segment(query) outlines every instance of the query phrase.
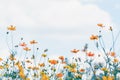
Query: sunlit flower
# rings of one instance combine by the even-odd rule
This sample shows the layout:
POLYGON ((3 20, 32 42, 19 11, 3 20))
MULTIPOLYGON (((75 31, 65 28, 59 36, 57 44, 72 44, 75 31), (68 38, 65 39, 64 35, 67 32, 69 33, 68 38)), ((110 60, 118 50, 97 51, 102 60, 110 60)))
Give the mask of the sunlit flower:
POLYGON ((59 73, 55 75, 58 77, 59 78, 63 77, 63 73, 59 73))
POLYGON ((19 45, 23 47, 26 47, 28 45, 24 42, 19 44, 19 45))
POLYGON ((63 61, 64 60, 64 56, 59 56, 59 59, 63 61))
POLYGON ((15 31, 16 29, 16 27, 12 25, 10 25, 10 27, 9 25, 7 29, 11 31, 15 31))
POLYGON ((98 40, 98 35, 91 35, 90 38, 90 40, 98 40))
POLYGON ((41 66, 39 67, 44 67, 45 65, 46 64, 42 63, 37 65, 41 66))
POLYGON ((27 63, 33 63, 29 60, 26 60, 27 63))
POLYGON ((44 53, 40 56, 45 57, 48 55, 44 53))
POLYGON ((114 80, 114 77, 110 76, 104 76, 103 75, 102 80, 114 80))
POLYGON ((49 60, 49 64, 50 63, 54 65, 58 63, 58 61, 56 60, 49 60))
POLYGON ((0 62, 4 59, 0 58, 0 62))
POLYGON ((74 49, 70 51, 73 53, 77 53, 81 50, 74 49))
POLYGON ((89 53, 88 51, 87 56, 92 57, 94 56, 94 53, 90 52, 89 53))
POLYGON ((99 23, 99 24, 96 25, 103 28, 104 27, 103 24, 99 23))
POLYGON ((85 72, 85 69, 80 69, 80 72, 85 72))
POLYGON ((110 56, 115 57, 116 53, 115 55, 115 52, 109 52, 109 54, 110 56))
POLYGON ((101 68, 102 71, 108 71, 108 69, 106 68, 101 68))
POLYGON ((120 61, 116 58, 114 58, 113 62, 116 63, 118 63, 120 61))
POLYGON ((36 44, 39 43, 34 40, 32 40, 31 42, 30 40, 30 44, 36 44))
POLYGON ((1 64, 0 67, 0 69, 3 69, 4 68, 1 64))
POLYGON ((25 51, 30 51, 31 49, 27 47, 23 48, 25 51))

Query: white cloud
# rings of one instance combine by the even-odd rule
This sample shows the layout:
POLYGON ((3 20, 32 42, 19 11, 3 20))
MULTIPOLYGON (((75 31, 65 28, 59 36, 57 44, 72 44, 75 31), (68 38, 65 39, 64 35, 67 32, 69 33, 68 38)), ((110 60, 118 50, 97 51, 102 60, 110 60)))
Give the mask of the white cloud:
POLYGON ((110 24, 112 23, 110 15, 105 11, 101 9, 97 6, 93 4, 87 4, 85 5, 80 2, 82 1, 76 0, 33 0, 15 0, 11 1, 5 0, 4 1, 0 1, 0 11, 1 9, 0 16, 0 26, 6 27, 7 26, 11 24, 16 25, 19 30, 17 31, 24 31, 23 33, 25 34, 26 38, 29 38, 34 36, 38 37, 40 36, 44 36, 39 38, 46 38, 46 37, 50 39, 51 38, 57 40, 55 39, 65 40, 67 43, 67 40, 72 41, 73 41, 80 38, 84 41, 88 35, 94 33, 97 27, 96 26, 97 23, 101 23, 110 24), (85 39, 82 39, 83 38, 85 39))

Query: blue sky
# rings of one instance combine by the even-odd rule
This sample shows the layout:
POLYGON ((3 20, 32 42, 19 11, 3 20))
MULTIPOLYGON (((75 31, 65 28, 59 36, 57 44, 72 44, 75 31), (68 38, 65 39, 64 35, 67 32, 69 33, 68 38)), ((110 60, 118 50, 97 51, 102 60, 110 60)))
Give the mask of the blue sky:
POLYGON ((90 43, 89 38, 91 34, 97 33, 98 30, 96 24, 98 23, 102 23, 108 26, 110 25, 114 27, 116 30, 120 30, 119 26, 120 20, 119 22, 120 6, 120 1, 118 0, 33 0, 11 0, 13 1, 7 0, 0 0, 0 11, 1 9, 0 16, 0 29, 1 37, 0 35, 1 41, 1 48, 3 54, 0 55, 8 55, 5 47, 7 46, 2 44, 3 43, 5 43, 4 39, 5 37, 4 36, 6 31, 6 27, 11 24, 16 26, 17 27, 17 31, 15 33, 16 38, 17 36, 17 40, 21 38, 22 37, 24 37, 25 41, 28 42, 34 39, 38 41, 41 50, 48 48, 49 50, 48 54, 51 56, 55 55, 66 55, 66 56, 70 54, 70 50, 76 48, 80 50, 85 43, 90 43))

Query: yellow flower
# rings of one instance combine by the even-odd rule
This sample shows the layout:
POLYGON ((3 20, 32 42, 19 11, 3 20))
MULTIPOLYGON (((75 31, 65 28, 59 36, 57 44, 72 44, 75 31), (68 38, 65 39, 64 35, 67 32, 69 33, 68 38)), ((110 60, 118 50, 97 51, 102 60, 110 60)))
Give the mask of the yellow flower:
POLYGON ((41 79, 39 80, 49 80, 49 76, 44 73, 45 72, 40 72, 41 76, 41 79))
POLYGON ((114 77, 110 76, 104 76, 103 75, 102 80, 114 80, 114 77))
POLYGON ((0 62, 1 61, 4 59, 0 58, 0 62))
POLYGON ((15 31, 16 29, 16 27, 12 25, 10 25, 10 27, 9 25, 7 29, 11 31, 15 31))
POLYGON ((0 67, 0 69, 3 69, 4 68, 1 64, 0 67))
POLYGON ((108 71, 108 69, 106 68, 101 68, 102 71, 108 71))
POLYGON ((120 61, 116 58, 114 58, 113 62, 116 63, 120 61))
POLYGON ((45 57, 48 55, 44 53, 40 56, 45 57))

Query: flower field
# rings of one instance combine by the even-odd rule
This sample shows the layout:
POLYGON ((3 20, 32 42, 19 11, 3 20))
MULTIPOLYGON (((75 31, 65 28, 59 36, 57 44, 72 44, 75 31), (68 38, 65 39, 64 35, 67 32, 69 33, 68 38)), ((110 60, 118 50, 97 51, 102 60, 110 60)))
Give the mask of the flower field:
POLYGON ((14 41, 14 32, 16 31, 16 27, 12 25, 8 26, 7 29, 6 36, 10 38, 8 39, 12 42, 9 44, 7 44, 9 51, 9 56, 7 56, 4 60, 1 56, 0 59, 0 80, 120 80, 120 59, 119 55, 115 50, 116 42, 118 39, 120 33, 119 33, 116 35, 114 35, 114 30, 111 26, 106 29, 110 32, 111 40, 112 38, 111 46, 110 46, 105 47, 104 36, 103 38, 104 34, 101 32, 104 32, 104 28, 107 27, 102 24, 97 24, 97 26, 99 29, 98 34, 94 34, 90 36, 90 40, 95 44, 95 50, 91 50, 90 52, 88 45, 90 44, 85 44, 82 49, 74 49, 70 50, 71 54, 75 54, 74 55, 72 58, 72 59, 63 55, 59 56, 56 58, 51 59, 47 54, 49 51, 49 49, 45 49, 44 48, 43 53, 39 53, 39 49, 37 46, 39 42, 35 41, 37 40, 31 40, 27 45, 27 42, 24 42, 24 40, 22 37, 18 45, 14 44, 14 42, 18 42, 16 41, 14 41), (28 55, 31 51, 32 55, 28 55), (20 53, 18 50, 19 48, 21 51, 20 53), (102 61, 100 63, 98 60, 98 59, 102 61), (82 57, 81 55, 82 53, 82 57))

